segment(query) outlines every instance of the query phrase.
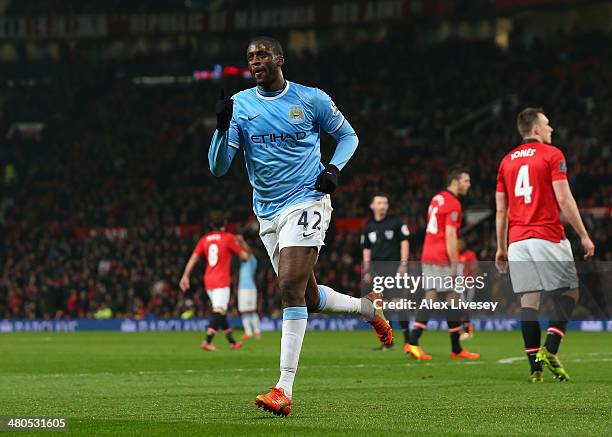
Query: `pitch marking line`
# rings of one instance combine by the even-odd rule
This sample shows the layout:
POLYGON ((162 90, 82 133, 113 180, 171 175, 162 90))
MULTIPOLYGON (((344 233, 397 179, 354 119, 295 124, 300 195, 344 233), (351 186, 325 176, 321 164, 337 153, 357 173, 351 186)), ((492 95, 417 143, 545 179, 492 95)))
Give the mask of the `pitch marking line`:
MULTIPOLYGON (((149 371, 119 372, 62 373, 46 374, 6 374, 2 377, 15 378, 25 378, 29 379, 46 378, 82 377, 87 378, 97 376, 109 376, 114 377, 122 375, 143 376, 190 374, 204 372, 206 369, 185 369, 183 370, 149 371)), ((588 362, 612 362, 612 352, 591 352, 593 353, 575 354, 566 354, 564 361, 569 362, 581 363, 588 362)), ((478 365, 489 364, 492 362, 485 360, 474 361, 440 362, 407 362, 400 365, 403 367, 414 367, 418 366, 427 367, 447 366, 478 365)), ((372 364, 356 364, 354 365, 312 365, 300 366, 300 369, 309 369, 356 368, 388 368, 388 365, 372 364)), ((266 372, 277 369, 270 367, 259 367, 255 368, 234 368, 214 369, 218 373, 255 372, 266 372)), ((519 356, 515 357, 510 357, 497 360, 496 364, 512 364, 515 362, 524 360, 525 356, 519 356)))
MULTIPOLYGON (((150 371, 116 372, 67 373, 39 374, 5 374, 4 377, 15 378, 24 378, 28 379, 37 378, 48 378, 79 377, 86 378, 93 377, 108 376, 112 377, 121 376, 152 376, 186 374, 190 374, 203 372, 207 369, 186 369, 184 370, 150 371)), ((388 368, 388 365, 372 364, 357 364, 353 365, 307 365, 298 367, 302 370, 342 368, 388 368)), ((411 363, 409 362, 401 364, 402 367, 409 367, 424 366, 426 367, 435 366, 483 365, 488 363, 481 361, 461 361, 463 362, 411 363)), ((270 367, 259 367, 255 368, 231 368, 215 369, 215 373, 259 372, 266 372, 278 369, 270 367)))

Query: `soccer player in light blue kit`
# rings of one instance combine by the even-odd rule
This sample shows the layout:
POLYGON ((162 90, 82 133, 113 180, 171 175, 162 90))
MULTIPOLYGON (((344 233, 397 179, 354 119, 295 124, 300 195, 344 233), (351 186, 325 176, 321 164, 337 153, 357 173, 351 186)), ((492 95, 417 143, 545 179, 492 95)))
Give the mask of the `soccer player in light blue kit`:
POLYGON ((249 258, 241 263, 239 272, 238 295, 238 311, 240 312, 244 331, 243 339, 247 339, 255 336, 258 340, 261 336, 260 321, 257 311, 257 299, 256 274, 258 262, 249 245, 241 235, 237 235, 236 238, 240 246, 250 255, 249 258))
POLYGON ((382 312, 373 302, 381 297, 373 292, 359 300, 323 285, 317 285, 313 270, 329 224, 332 210, 330 198, 338 183, 338 175, 358 147, 358 139, 356 133, 328 95, 320 90, 284 80, 282 69, 284 58, 282 48, 277 40, 265 36, 252 39, 247 48, 247 63, 257 86, 237 93, 232 99, 225 99, 223 92, 216 106, 217 128, 212 139, 208 155, 210 170, 216 177, 226 174, 239 148, 244 152, 248 176, 253 189, 253 208, 260 225, 260 234, 278 278, 283 310, 279 381, 268 394, 256 396, 256 405, 274 414, 285 416, 291 412, 292 388, 307 323, 308 312, 330 312, 363 315, 373 327, 380 342, 388 346, 392 341, 392 331, 382 312), (320 135, 321 128, 337 141, 336 150, 329 164, 325 166, 321 163, 320 135))

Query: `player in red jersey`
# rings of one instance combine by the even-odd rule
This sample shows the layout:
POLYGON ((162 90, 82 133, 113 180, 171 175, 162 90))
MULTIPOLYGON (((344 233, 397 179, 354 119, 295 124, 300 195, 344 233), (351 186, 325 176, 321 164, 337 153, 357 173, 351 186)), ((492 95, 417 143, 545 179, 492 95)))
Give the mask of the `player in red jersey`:
MULTIPOLYGON (((457 275, 467 278, 473 277, 478 269, 478 261, 476 253, 466 247, 465 239, 458 239, 458 254, 457 275)), ((460 340, 467 340, 473 338, 474 334, 474 327, 470 319, 470 314, 469 310, 463 310, 462 325, 464 331, 460 336, 460 340)), ((464 293, 464 300, 470 302, 472 301, 475 293, 474 287, 470 289, 466 289, 464 293)))
POLYGON ((225 231, 226 220, 223 214, 218 211, 210 214, 210 220, 213 230, 202 237, 197 244, 186 266, 179 285, 183 293, 190 288, 190 276, 194 267, 201 258, 205 258, 207 262, 204 278, 204 285, 212 306, 212 312, 207 336, 201 348, 208 351, 217 351, 216 347, 212 345, 212 341, 218 330, 222 329, 233 351, 243 346, 233 338, 232 331, 228 324, 226 314, 230 296, 231 272, 231 254, 237 254, 243 262, 250 256, 238 243, 234 235, 225 231))
POLYGON ((497 178, 496 201, 496 223, 497 243, 496 264, 500 272, 505 273, 510 262, 510 275, 514 292, 520 293, 521 303, 522 334, 531 370, 528 382, 543 382, 542 363, 560 380, 569 380, 569 376, 556 355, 567 324, 578 298, 578 280, 571 247, 559 218, 560 209, 580 238, 586 260, 594 255, 594 245, 585 228, 568 183, 566 159, 561 151, 551 144, 552 128, 541 108, 526 108, 517 116, 517 128, 523 139, 522 143, 505 156, 501 162, 497 178), (542 291, 555 291, 553 298, 555 310, 550 321, 544 346, 540 346, 539 311, 542 291))
MULTIPOLYGON (((457 274, 458 252, 457 240, 462 220, 462 207, 458 197, 466 195, 470 187, 470 176, 468 170, 461 168, 449 171, 447 189, 434 196, 428 209, 426 234, 421 258, 425 295, 425 301, 432 302, 437 300, 437 292, 443 292, 449 305, 460 296, 449 284, 457 274)), ((419 308, 410 335, 410 341, 403 351, 416 359, 428 360, 432 357, 426 354, 419 345, 419 339, 425 329, 431 313, 431 308, 419 308)), ((460 333, 462 326, 458 312, 450 309, 447 313, 448 330, 451 341, 451 359, 478 359, 480 355, 468 351, 460 346, 460 333)))

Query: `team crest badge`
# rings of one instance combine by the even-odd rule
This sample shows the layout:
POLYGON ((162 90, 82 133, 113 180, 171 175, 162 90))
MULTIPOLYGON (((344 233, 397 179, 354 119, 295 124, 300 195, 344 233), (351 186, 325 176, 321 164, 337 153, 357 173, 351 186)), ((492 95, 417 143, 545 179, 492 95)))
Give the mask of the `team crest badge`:
POLYGON ((392 230, 385 230, 384 233, 385 237, 389 240, 393 239, 394 233, 394 231, 392 230))
POLYGON ((377 238, 376 232, 372 232, 368 233, 368 238, 370 242, 372 244, 376 242, 377 238))
POLYGON ((303 108, 299 107, 293 107, 292 109, 291 107, 289 114, 290 118, 290 122, 293 124, 299 124, 303 122, 304 120, 304 113, 303 108))

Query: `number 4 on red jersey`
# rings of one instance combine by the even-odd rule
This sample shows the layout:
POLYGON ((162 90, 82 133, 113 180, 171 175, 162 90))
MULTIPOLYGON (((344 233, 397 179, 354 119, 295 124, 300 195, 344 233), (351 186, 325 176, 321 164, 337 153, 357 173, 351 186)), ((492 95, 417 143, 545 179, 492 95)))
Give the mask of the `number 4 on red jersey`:
POLYGON ((565 233, 559 218, 559 209, 552 185, 553 181, 567 179, 567 168, 565 158, 562 152, 554 146, 535 141, 531 141, 518 146, 504 157, 500 165, 497 177, 497 192, 505 193, 507 199, 509 222, 509 244, 529 238, 536 238, 556 242, 565 239, 565 233))

